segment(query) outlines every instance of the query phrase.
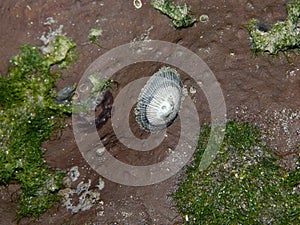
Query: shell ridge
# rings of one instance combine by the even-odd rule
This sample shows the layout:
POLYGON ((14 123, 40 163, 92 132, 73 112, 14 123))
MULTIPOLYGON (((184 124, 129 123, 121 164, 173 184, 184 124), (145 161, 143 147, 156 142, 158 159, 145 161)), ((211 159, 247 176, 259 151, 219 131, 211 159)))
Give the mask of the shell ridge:
POLYGON ((175 69, 168 67, 163 67, 152 75, 150 79, 146 82, 145 86, 142 88, 138 98, 138 102, 134 111, 136 116, 136 120, 140 127, 148 131, 158 131, 167 127, 172 124, 172 123, 176 118, 181 106, 183 91, 183 85, 179 73, 175 69))

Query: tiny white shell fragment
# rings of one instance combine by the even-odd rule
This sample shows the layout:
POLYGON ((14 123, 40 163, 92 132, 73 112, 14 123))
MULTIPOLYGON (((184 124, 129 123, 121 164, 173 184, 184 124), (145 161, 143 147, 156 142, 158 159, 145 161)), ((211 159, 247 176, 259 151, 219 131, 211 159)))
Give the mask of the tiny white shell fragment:
POLYGON ((100 192, 103 188, 104 188, 105 184, 102 178, 100 176, 98 185, 96 185, 98 188, 100 192))
POLYGON ((78 179, 80 175, 80 173, 78 169, 78 166, 73 166, 75 167, 72 167, 68 173, 69 177, 70 177, 72 182, 75 182, 77 179, 78 181, 78 179))
POLYGON ((189 90, 189 91, 191 94, 195 94, 197 91, 195 87, 191 86, 189 90))
POLYGON ((159 71, 154 74, 148 81, 142 90, 138 98, 138 102, 135 110, 136 120, 142 129, 149 131, 158 131, 164 129, 173 123, 179 111, 181 105, 182 97, 182 93, 183 85, 178 72, 174 69, 169 67, 162 67, 159 71))
POLYGON ((185 215, 185 221, 187 221, 188 223, 189 219, 188 215, 185 215))

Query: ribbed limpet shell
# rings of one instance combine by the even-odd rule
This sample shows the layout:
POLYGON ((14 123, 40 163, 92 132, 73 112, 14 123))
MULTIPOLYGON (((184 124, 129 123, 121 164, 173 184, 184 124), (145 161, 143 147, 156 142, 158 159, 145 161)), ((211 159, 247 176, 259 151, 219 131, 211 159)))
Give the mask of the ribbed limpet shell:
POLYGON ((142 129, 153 132, 154 131, 158 131, 164 129, 173 123, 179 111, 181 104, 182 99, 183 85, 178 72, 174 69, 169 67, 163 67, 151 77, 141 91, 138 98, 137 105, 135 109, 136 120, 142 129))

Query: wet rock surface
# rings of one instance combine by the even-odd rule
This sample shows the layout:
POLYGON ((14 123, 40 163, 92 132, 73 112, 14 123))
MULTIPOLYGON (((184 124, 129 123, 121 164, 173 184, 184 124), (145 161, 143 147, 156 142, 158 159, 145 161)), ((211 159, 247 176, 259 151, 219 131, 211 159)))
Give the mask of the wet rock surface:
MULTIPOLYGON (((232 0, 218 1, 190 0, 191 12, 198 18, 204 14, 209 16, 209 21, 195 23, 192 27, 179 30, 173 28, 169 19, 152 8, 149 1, 143 1, 143 6, 137 10, 131 1, 106 0, 94 1, 67 0, 55 1, 30 0, 24 1, 11 0, 0 2, 1 35, 0 44, 0 73, 5 74, 8 67, 8 60, 18 53, 20 46, 27 43, 42 45, 40 38, 44 33, 63 25, 63 31, 77 43, 79 56, 77 62, 67 70, 57 85, 58 90, 78 82, 89 65, 102 54, 115 47, 132 41, 145 39, 162 40, 182 45, 199 55, 208 65, 220 83, 226 102, 228 118, 240 118, 260 124, 267 132, 272 130, 274 138, 267 140, 279 153, 284 155, 283 166, 290 167, 299 154, 296 150, 296 145, 299 139, 300 73, 299 56, 291 56, 293 63, 289 63, 281 52, 277 58, 266 55, 253 56, 249 47, 247 24, 250 18, 264 18, 267 24, 285 18, 285 1, 232 0), (104 32, 99 38, 100 47, 89 42, 88 35, 91 28, 101 28, 104 32), (280 130, 284 123, 288 123, 288 130, 280 130), (55 23, 47 23, 50 17, 54 19, 55 23)), ((59 203, 36 221, 24 217, 19 224, 181 224, 181 219, 174 208, 168 194, 175 190, 178 177, 176 176, 158 184, 142 187, 123 186, 104 179, 105 186, 100 192, 98 204, 85 211, 79 211, 75 214, 59 203)), ((74 139, 71 120, 69 119, 66 127, 61 134, 43 145, 46 149, 45 158, 50 166, 68 170, 77 165, 80 172, 79 182, 90 183, 89 190, 95 190, 99 184, 99 176, 86 162, 82 157, 74 139)), ((171 126, 169 133, 170 139, 155 150, 142 156, 122 147, 118 142, 110 125, 109 110, 101 106, 99 115, 103 114, 107 122, 99 121, 99 137, 108 141, 104 143, 110 147, 112 154, 121 160, 135 164, 154 162, 159 161, 168 154, 166 149, 175 145, 177 140, 178 120, 171 126)), ((157 63, 141 63, 126 68, 114 75, 114 79, 120 84, 118 90, 122 89, 127 83, 140 77, 152 75, 161 65, 157 63)), ((1 188, 0 197, 0 224, 16 224, 15 215, 16 203, 12 197, 18 188, 13 185, 6 188, 1 188)), ((210 113, 207 101, 201 90, 198 90, 191 95, 201 116, 201 122, 210 121, 210 113)), ((133 114, 130 119, 133 132, 138 137, 148 136, 136 125, 133 114)), ((194 81, 183 75, 183 82, 189 90, 195 86, 194 81)), ((119 91, 114 91, 112 98, 117 95, 119 91)))

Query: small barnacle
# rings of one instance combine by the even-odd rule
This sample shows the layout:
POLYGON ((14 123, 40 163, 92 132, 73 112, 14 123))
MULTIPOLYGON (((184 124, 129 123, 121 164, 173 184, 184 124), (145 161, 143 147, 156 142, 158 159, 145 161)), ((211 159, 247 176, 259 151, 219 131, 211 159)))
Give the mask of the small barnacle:
POLYGON ((136 120, 142 129, 149 131, 158 131, 163 129, 167 127, 172 124, 176 117, 179 111, 181 105, 182 99, 183 85, 178 73, 175 69, 168 67, 162 67, 159 71, 154 74, 148 81, 142 90, 138 98, 138 102, 135 110, 136 120))
POLYGON ((133 5, 134 5, 136 9, 140 9, 142 6, 142 1, 140 0, 133 0, 133 5))
POLYGON ((204 23, 209 21, 209 16, 207 14, 203 14, 199 17, 199 21, 204 23))

